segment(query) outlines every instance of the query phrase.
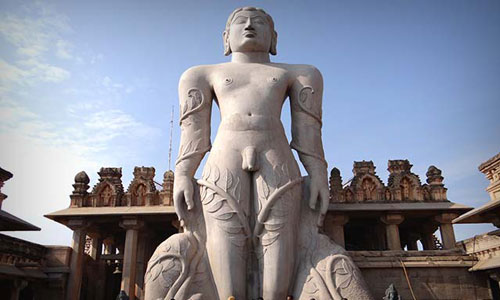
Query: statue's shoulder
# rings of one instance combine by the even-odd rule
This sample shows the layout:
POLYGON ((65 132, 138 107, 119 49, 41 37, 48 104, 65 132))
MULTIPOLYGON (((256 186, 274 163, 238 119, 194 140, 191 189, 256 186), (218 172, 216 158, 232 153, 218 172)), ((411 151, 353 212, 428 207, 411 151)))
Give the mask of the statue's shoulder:
POLYGON ((312 65, 302 64, 287 64, 281 63, 283 64, 277 64, 281 67, 285 69, 289 72, 290 77, 294 79, 299 78, 304 78, 302 77, 309 78, 315 80, 321 80, 322 82, 322 77, 321 73, 316 67, 312 65))
POLYGON ((183 73, 181 76, 181 80, 187 80, 200 79, 207 76, 207 75, 212 67, 212 65, 198 65, 189 68, 185 71, 183 73))
POLYGON ((200 65, 194 66, 187 69, 181 76, 180 80, 183 81, 187 80, 192 81, 197 81, 204 80, 210 82, 211 77, 218 72, 222 71, 227 67, 228 63, 220 63, 222 64, 200 65))

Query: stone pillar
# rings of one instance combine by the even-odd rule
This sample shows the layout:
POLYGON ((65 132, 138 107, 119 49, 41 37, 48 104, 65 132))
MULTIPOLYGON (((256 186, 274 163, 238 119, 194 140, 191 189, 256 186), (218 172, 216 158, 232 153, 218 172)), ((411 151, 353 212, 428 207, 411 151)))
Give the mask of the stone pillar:
POLYGON ((100 256, 102 252, 102 238, 98 235, 96 234, 91 237, 92 239, 90 250, 90 256, 95 260, 101 259, 100 258, 100 256))
POLYGON ((326 234, 337 244, 344 248, 345 247, 344 225, 348 222, 349 218, 348 216, 341 214, 334 214, 328 213, 325 218, 324 225, 324 229, 326 234))
POLYGON ((116 254, 116 250, 114 238, 112 237, 108 237, 103 240, 104 248, 104 254, 116 254))
POLYGON ((436 225, 426 224, 428 225, 423 225, 421 228, 421 240, 424 250, 434 250, 437 248, 436 247, 434 239, 434 235, 433 235, 437 228, 437 225, 436 225))
POLYGON ((418 250, 418 246, 417 242, 419 238, 418 234, 412 233, 408 233, 407 242, 407 249, 410 250, 418 250))
POLYGON ((139 236, 138 241, 137 257, 136 272, 136 299, 144 299, 144 276, 149 256, 147 258, 147 246, 149 242, 150 236, 147 232, 151 232, 145 228, 143 228, 139 236))
POLYGON ((139 233, 139 229, 143 226, 143 222, 137 218, 127 218, 120 221, 120 226, 126 230, 126 237, 124 250, 123 255, 123 261, 122 274, 121 289, 128 295, 130 300, 136 299, 135 295, 137 260, 138 241, 139 233))
POLYGON ((25 280, 21 279, 14 279, 13 283, 11 287, 10 300, 19 300, 20 293, 28 284, 29 283, 25 280))
POLYGON ((387 246, 388 250, 402 250, 400 238, 399 233, 399 229, 398 225, 404 221, 404 217, 400 214, 390 213, 380 218, 383 223, 386 224, 386 234, 387 246))
POLYGON ((454 249, 456 246, 456 241, 454 233, 453 225, 452 224, 452 220, 458 217, 458 214, 448 213, 444 213, 435 217, 436 221, 440 223, 440 231, 444 249, 454 249))
POLYGON ((67 300, 76 300, 80 298, 80 292, 82 279, 83 269, 83 259, 86 236, 86 222, 82 219, 73 219, 68 222, 67 226, 73 230, 72 247, 72 251, 70 263, 70 271, 67 288, 66 297, 67 300))

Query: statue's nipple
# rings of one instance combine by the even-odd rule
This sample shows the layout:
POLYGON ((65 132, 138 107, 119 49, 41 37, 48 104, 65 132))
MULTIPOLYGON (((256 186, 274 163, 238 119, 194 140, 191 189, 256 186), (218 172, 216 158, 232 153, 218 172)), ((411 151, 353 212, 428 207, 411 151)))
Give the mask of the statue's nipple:
POLYGON ((256 171, 258 170, 257 157, 257 152, 255 148, 250 146, 245 148, 242 152, 242 169, 246 171, 256 171))

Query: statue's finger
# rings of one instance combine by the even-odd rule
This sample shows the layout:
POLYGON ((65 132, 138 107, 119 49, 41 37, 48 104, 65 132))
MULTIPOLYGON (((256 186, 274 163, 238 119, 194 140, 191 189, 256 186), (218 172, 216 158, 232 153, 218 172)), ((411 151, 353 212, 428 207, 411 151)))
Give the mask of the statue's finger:
POLYGON ((193 198, 193 193, 192 189, 186 189, 184 192, 184 196, 188 211, 192 209, 194 205, 193 198))
POLYGON ((182 194, 178 195, 175 195, 174 198, 174 205, 175 211, 180 222, 181 220, 181 223, 184 219, 184 208, 182 207, 183 199, 182 200, 183 196, 182 194))
POLYGON ((312 184, 310 191, 310 195, 309 204, 310 208, 314 210, 315 208, 318 196, 318 189, 313 185, 312 184))
POLYGON ((322 228, 324 224, 324 222, 325 214, 321 213, 320 212, 318 219, 317 226, 320 228, 322 228))

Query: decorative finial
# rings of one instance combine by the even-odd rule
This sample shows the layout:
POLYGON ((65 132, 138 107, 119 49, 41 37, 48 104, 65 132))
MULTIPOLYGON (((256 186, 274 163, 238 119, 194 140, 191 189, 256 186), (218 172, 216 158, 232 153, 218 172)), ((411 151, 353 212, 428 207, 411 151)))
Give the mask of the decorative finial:
POLYGON ((86 194, 89 187, 89 185, 88 185, 90 181, 89 177, 86 172, 82 171, 78 173, 77 173, 74 179, 75 183, 73 185, 74 188, 73 193, 75 195, 81 195, 86 194))

